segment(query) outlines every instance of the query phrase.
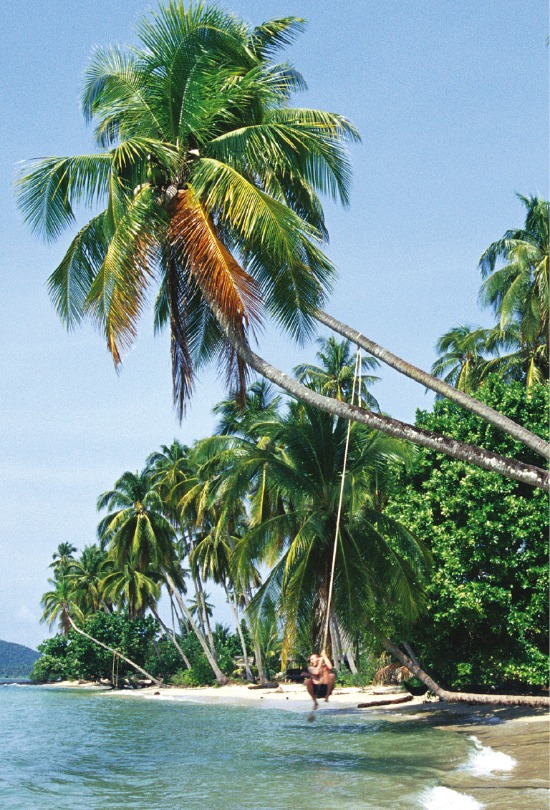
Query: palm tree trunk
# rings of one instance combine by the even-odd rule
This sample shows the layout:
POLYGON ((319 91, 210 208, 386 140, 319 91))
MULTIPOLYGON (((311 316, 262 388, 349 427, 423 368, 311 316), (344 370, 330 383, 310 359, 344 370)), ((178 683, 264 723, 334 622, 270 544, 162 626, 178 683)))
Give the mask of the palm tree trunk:
MULTIPOLYGON (((193 565, 190 560, 190 566, 191 576, 194 584, 197 600, 199 624, 203 634, 207 639, 212 653, 215 657, 215 646, 206 606, 202 581, 198 567, 193 565)), ((191 532, 188 533, 189 541, 189 547, 193 553, 195 545, 191 532)))
POLYGON ((501 705, 526 705, 534 707, 550 707, 550 697, 544 696, 536 696, 496 695, 456 692, 452 692, 444 689, 431 678, 420 666, 413 655, 408 657, 390 639, 382 638, 382 643, 386 650, 404 666, 411 670, 422 683, 441 700, 452 703, 465 702, 478 705, 492 704, 501 705))
POLYGON ((227 329, 226 335, 242 359, 262 376, 271 381, 294 397, 314 407, 342 418, 362 423, 373 429, 403 440, 407 440, 424 447, 534 487, 550 490, 550 475, 546 470, 512 459, 503 457, 495 453, 473 445, 469 445, 451 438, 404 423, 381 414, 357 407, 322 395, 308 388, 274 367, 252 351, 239 335, 227 329))
POLYGON ((227 600, 232 610, 234 617, 235 617, 236 627, 240 640, 243 653, 244 664, 245 664, 246 679, 249 683, 253 683, 254 679, 248 661, 248 653, 245 640, 239 620, 238 609, 231 596, 225 581, 224 580, 223 585, 226 594, 227 600))
MULTIPOLYGON (((253 643, 256 667, 258 672, 258 678, 260 685, 264 685, 268 683, 263 663, 261 647, 255 633, 247 613, 245 615, 250 631, 253 643)), ((243 591, 242 595, 245 603, 245 607, 248 608, 250 601, 249 595, 243 591)))
POLYGON ((398 357, 327 313, 317 310, 316 319, 321 323, 365 350, 372 355, 397 371, 475 414, 487 422, 500 429, 545 458, 550 459, 550 444, 535 434, 466 393, 455 388, 444 381, 414 366, 398 357))
POLYGON ((220 686, 228 683, 228 678, 221 671, 218 665, 214 654, 210 649, 204 637, 201 633, 184 601, 179 593, 171 576, 166 570, 162 570, 162 574, 171 592, 174 596, 183 614, 196 636, 211 667, 217 682, 220 686))
POLYGON ((128 664, 134 669, 144 675, 148 679, 158 685, 162 682, 118 651, 112 648, 100 641, 96 639, 86 632, 78 627, 74 622, 72 618, 68 614, 68 620, 72 628, 79 634, 87 638, 97 645, 107 650, 115 656, 117 656, 128 664))
POLYGON ((154 606, 151 606, 151 610, 155 618, 159 623, 163 629, 168 638, 169 638, 187 667, 187 669, 191 669, 191 665, 186 655, 177 641, 175 635, 166 625, 161 618, 154 606))

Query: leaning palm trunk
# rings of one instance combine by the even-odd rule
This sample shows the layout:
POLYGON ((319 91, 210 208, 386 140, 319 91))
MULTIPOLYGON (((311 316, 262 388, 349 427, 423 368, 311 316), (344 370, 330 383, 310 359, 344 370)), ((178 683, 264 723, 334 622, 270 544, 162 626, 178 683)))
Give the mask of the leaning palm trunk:
POLYGON ((186 655, 177 641, 176 637, 174 632, 169 629, 163 621, 157 611, 155 607, 151 606, 151 610, 155 618, 163 629, 166 635, 170 640, 180 655, 185 664, 187 669, 191 669, 191 665, 186 655))
MULTIPOLYGON (((191 575, 195 589, 197 601, 199 623, 203 636, 206 636, 213 656, 215 657, 215 648, 213 636, 206 606, 206 602, 200 572, 196 566, 191 565, 191 575)), ((191 532, 189 534, 189 546, 192 553, 195 549, 195 544, 191 532)))
POLYGON ((451 438, 407 424, 384 415, 324 396, 301 384, 276 368, 252 351, 237 333, 226 327, 226 335, 243 361, 262 376, 271 381, 294 397, 314 407, 342 418, 365 424, 370 428, 435 451, 540 489, 550 490, 550 474, 545 470, 495 453, 473 445, 469 445, 451 438))
POLYGON ((78 627, 74 622, 72 618, 68 614, 67 618, 72 628, 79 634, 87 638, 97 645, 113 654, 113 656, 117 656, 128 664, 134 669, 144 675, 148 679, 158 685, 161 681, 157 678, 156 678, 141 667, 118 651, 112 648, 100 641, 96 639, 86 632, 78 627))
POLYGON ((197 638, 219 685, 223 685, 228 682, 228 678, 221 671, 214 655, 210 649, 203 635, 202 635, 189 610, 176 587, 175 583, 169 573, 164 569, 162 574, 172 594, 175 598, 181 610, 187 621, 197 638))
POLYGON ((253 684, 254 680, 248 660, 248 653, 239 618, 237 605, 236 605, 231 596, 225 580, 223 583, 224 590, 226 594, 227 600, 232 610, 235 619, 236 627, 240 639, 247 681, 253 684))
POLYGON ((315 317, 318 321, 362 348, 370 354, 402 374, 410 378, 480 417, 485 421, 500 429, 545 458, 550 459, 550 444, 543 439, 507 417, 464 392, 457 389, 446 382, 426 372, 403 360, 364 336, 356 330, 348 326, 322 310, 318 310, 315 317))
POLYGON ((465 702, 473 704, 524 705, 535 707, 550 707, 550 697, 545 696, 509 695, 494 695, 446 691, 430 677, 420 666, 414 656, 403 653, 401 649, 388 639, 383 637, 382 642, 386 650, 392 655, 404 666, 411 670, 422 683, 441 700, 453 703, 465 702))
MULTIPOLYGON (((267 683, 267 678, 263 664, 263 658, 260 644, 251 622, 251 620, 246 611, 245 615, 253 641, 255 660, 256 666, 258 673, 258 679, 260 684, 263 685, 267 683)), ((245 608, 248 609, 250 602, 250 596, 243 591, 242 596, 245 604, 245 608)))

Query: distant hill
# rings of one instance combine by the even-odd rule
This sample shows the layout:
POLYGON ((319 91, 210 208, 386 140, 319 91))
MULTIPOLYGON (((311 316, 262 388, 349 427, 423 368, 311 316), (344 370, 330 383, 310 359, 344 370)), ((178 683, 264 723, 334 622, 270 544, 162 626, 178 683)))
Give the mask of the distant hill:
POLYGON ((24 678, 28 677, 36 659, 40 657, 39 653, 23 645, 0 640, 0 678, 24 678))

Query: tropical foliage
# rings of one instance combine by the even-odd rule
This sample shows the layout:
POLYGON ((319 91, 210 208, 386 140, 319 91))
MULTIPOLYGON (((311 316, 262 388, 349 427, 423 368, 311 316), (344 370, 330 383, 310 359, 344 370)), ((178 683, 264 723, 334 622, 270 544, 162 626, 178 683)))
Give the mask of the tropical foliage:
MULTIPOLYGON (((460 688, 497 688, 524 691, 530 686, 548 684, 548 567, 547 500, 543 493, 503 480, 500 476, 449 462, 442 456, 420 450, 411 472, 404 472, 389 504, 389 512, 427 545, 434 558, 433 574, 428 587, 428 609, 409 637, 423 662, 444 684, 460 688)), ((488 404, 499 404, 503 411, 543 435, 547 430, 548 390, 543 386, 533 384, 529 397, 520 382, 510 384, 492 374, 478 393, 488 404)), ((525 454, 521 446, 453 405, 441 401, 435 404, 433 413, 419 412, 418 418, 428 429, 441 430, 511 454, 525 454)))
POLYGON ((519 380, 529 390, 536 383, 544 382, 548 377, 549 368, 548 351, 549 326, 548 315, 549 292, 548 277, 549 229, 549 202, 539 197, 517 195, 527 210, 524 229, 508 230, 501 239, 491 244, 480 258, 479 267, 484 280, 480 292, 480 302, 493 310, 498 320, 493 328, 461 326, 451 329, 439 339, 436 348, 440 356, 432 367, 432 372, 461 390, 471 393, 477 391, 492 372, 509 381, 519 380))
POLYGON ((268 313, 295 336, 306 334, 333 276, 333 267, 318 247, 327 236, 318 192, 348 202, 350 170, 343 144, 358 137, 351 123, 340 115, 290 106, 291 95, 306 85, 292 65, 273 61, 278 51, 303 29, 303 20, 293 17, 271 20, 255 28, 214 6, 173 2, 138 23, 139 48, 97 50, 87 71, 82 96, 82 112, 95 126, 96 143, 102 152, 77 157, 40 159, 26 168, 20 181, 19 201, 26 219, 35 230, 52 240, 74 222, 77 205, 105 206, 80 230, 48 284, 58 313, 68 326, 90 317, 102 330, 116 364, 134 339, 149 288, 156 284, 155 327, 171 326, 174 392, 180 410, 192 389, 195 368, 217 356, 232 384, 244 394, 244 370, 227 338, 233 333, 245 341, 268 313))

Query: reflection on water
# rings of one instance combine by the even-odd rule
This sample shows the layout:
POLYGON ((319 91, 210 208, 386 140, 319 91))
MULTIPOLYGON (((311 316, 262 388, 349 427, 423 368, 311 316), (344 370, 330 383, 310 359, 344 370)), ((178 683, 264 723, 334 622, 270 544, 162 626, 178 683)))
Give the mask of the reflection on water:
POLYGON ((308 723, 306 714, 270 708, 214 705, 192 702, 152 701, 44 688, 3 687, 0 691, 0 712, 4 753, 0 770, 0 807, 7 808, 62 810, 96 808, 162 810, 206 808, 213 810, 312 810, 322 804, 324 810, 345 807, 352 810, 391 808, 477 808, 461 790, 438 791, 476 749, 475 742, 457 734, 436 730, 410 722, 394 723, 363 713, 322 712, 315 723, 308 723))

